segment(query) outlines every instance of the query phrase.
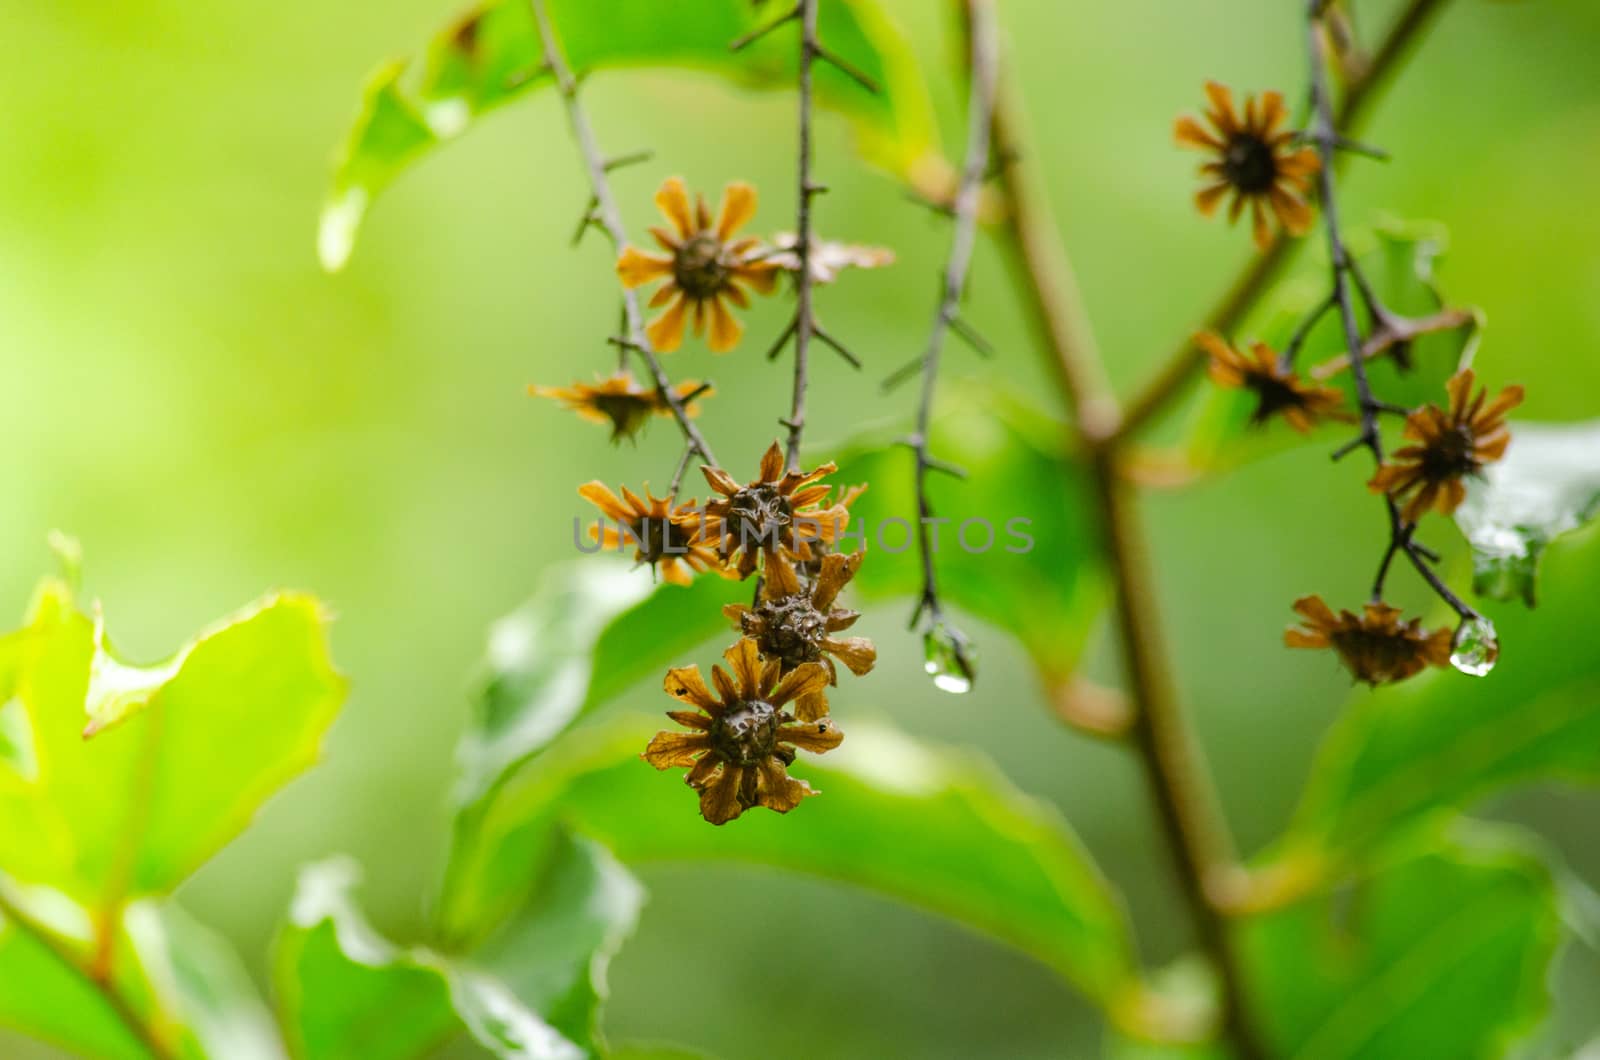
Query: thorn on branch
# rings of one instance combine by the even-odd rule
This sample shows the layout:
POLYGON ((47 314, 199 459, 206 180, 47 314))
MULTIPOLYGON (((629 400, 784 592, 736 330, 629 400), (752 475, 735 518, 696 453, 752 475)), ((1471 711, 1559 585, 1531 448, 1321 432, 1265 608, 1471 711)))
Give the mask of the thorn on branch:
POLYGON ((798 316, 791 319, 789 323, 770 347, 765 356, 768 361, 776 360, 790 339, 795 333, 798 327, 798 316))
POLYGON ((986 359, 992 359, 996 353, 995 347, 983 336, 973 328, 960 316, 953 316, 948 320, 948 325, 953 333, 961 338, 982 357, 986 359))
POLYGON ((802 8, 801 4, 796 4, 793 8, 778 18, 730 42, 729 51, 737 52, 742 50, 790 22, 799 19, 802 13, 802 8))
POLYGON ((863 362, 839 341, 813 321, 812 333, 817 339, 827 345, 836 352, 855 368, 859 370, 863 367, 863 362))
POLYGON ((881 90, 877 82, 865 73, 820 44, 816 44, 814 48, 816 57, 836 68, 870 93, 879 94, 881 90))
POLYGON ((632 152, 609 159, 603 163, 602 170, 608 173, 625 167, 648 162, 654 158, 655 152, 649 149, 632 152))
POLYGON ((884 379, 880 385, 880 392, 886 394, 920 373, 923 367, 924 361, 923 357, 916 357, 884 379))

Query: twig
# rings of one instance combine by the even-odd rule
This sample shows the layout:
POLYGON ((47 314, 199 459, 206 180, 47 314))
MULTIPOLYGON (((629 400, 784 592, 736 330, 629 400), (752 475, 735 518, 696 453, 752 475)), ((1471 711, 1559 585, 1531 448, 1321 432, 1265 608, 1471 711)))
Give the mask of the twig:
MULTIPOLYGON (((592 128, 578 98, 577 84, 552 31, 543 0, 527 0, 541 37, 544 60, 554 78, 587 171, 593 199, 592 221, 605 231, 615 251, 620 252, 629 242, 609 183, 608 170, 636 158, 636 153, 609 162, 599 148, 592 128)), ((646 334, 637 291, 625 288, 623 295, 626 349, 632 349, 646 365, 661 398, 669 407, 690 448, 706 463, 716 465, 716 460, 708 444, 688 415, 684 403, 676 394, 646 334)))
MULTIPOLYGON (((1350 84, 1339 107, 1336 129, 1349 130, 1359 126, 1411 47, 1433 17, 1449 0, 1410 0, 1378 48, 1363 76, 1350 84)), ((1297 243, 1279 234, 1268 249, 1249 260, 1207 317, 1202 329, 1226 334, 1232 332, 1284 269, 1297 243)), ((1204 364, 1204 354, 1190 339, 1191 330, 1139 394, 1127 403, 1125 416, 1116 432, 1119 438, 1137 433, 1179 396, 1204 364)))
POLYGON ((813 64, 820 51, 817 34, 819 0, 800 0, 795 11, 801 26, 798 69, 797 232, 796 252, 798 263, 796 278, 797 303, 793 329, 794 351, 794 378, 786 448, 789 469, 798 469, 800 448, 805 424, 810 342, 815 328, 813 312, 813 285, 810 267, 812 235, 811 204, 818 190, 812 180, 813 130, 813 64))
MULTIPOLYGON (((1340 138, 1329 95, 1320 28, 1324 0, 1309 0, 1307 33, 1313 125, 1308 138, 1314 142, 1322 162, 1318 175, 1319 198, 1330 259, 1330 299, 1338 308, 1348 350, 1359 352, 1348 359, 1356 387, 1361 431, 1354 447, 1368 448, 1378 468, 1384 463, 1384 448, 1378 421, 1379 412, 1408 412, 1374 396, 1368 375, 1361 331, 1351 287, 1359 286, 1361 296, 1380 327, 1392 317, 1355 267, 1342 237, 1333 162, 1340 138)), ((1386 493, 1384 500, 1390 536, 1372 586, 1372 602, 1382 600, 1386 579, 1396 553, 1404 554, 1435 593, 1463 619, 1477 619, 1480 614, 1448 588, 1429 564, 1412 539, 1416 526, 1404 519, 1394 498, 1386 493)), ((1345 456, 1353 447, 1345 446, 1336 455, 1345 456)))
POLYGON ((943 609, 939 598, 935 557, 930 535, 932 511, 927 489, 928 474, 946 467, 930 454, 931 421, 942 349, 947 332, 958 331, 959 310, 975 245, 981 188, 989 160, 998 81, 999 47, 994 13, 988 0, 974 0, 968 35, 970 84, 967 111, 968 130, 965 158, 952 210, 954 223, 940 299, 920 363, 922 383, 912 447, 915 455, 915 485, 919 518, 918 543, 923 579, 920 599, 912 621, 914 626, 925 613, 934 625, 943 621, 943 609))
MULTIPOLYGON (((1103 366, 1086 321, 1076 283, 1034 168, 1019 147, 1020 110, 1014 93, 1001 89, 995 120, 996 146, 1011 160, 1002 171, 1009 204, 1007 239, 1031 300, 1033 319, 1051 351, 1062 395, 1074 414, 1067 445, 1088 452, 1104 556, 1112 578, 1116 600, 1118 638, 1132 709, 1129 731, 1177 869, 1178 882, 1196 924, 1201 946, 1219 972, 1222 990, 1223 1032, 1239 1060, 1257 1060, 1267 1055, 1247 1015, 1244 974, 1226 915, 1239 867, 1202 752, 1191 731, 1172 682, 1143 534, 1123 470, 1118 409, 1105 383, 1103 366)), ((987 0, 965 0, 968 27, 987 15, 987 0)))
POLYGON ((7 921, 17 930, 27 935, 72 974, 83 980, 102 997, 115 1016, 134 1037, 159 1060, 169 1060, 176 1055, 175 1050, 135 1008, 116 986, 109 975, 99 975, 93 965, 95 959, 83 960, 47 928, 37 922, 6 895, 0 893, 0 917, 7 921))

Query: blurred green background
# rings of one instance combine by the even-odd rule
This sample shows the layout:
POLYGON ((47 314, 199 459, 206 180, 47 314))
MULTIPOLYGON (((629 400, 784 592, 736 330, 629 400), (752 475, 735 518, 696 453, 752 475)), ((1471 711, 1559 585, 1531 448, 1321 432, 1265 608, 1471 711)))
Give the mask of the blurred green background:
MULTIPOLYGON (((616 296, 600 241, 566 247, 586 190, 553 96, 513 107, 403 180, 377 208, 345 274, 318 271, 313 233, 332 147, 347 129, 365 73, 385 56, 412 53, 455 9, 439 0, 278 4, 0 0, 0 353, 3 375, 0 601, 19 617, 55 527, 82 537, 88 581, 128 653, 151 658, 273 585, 314 589, 338 610, 335 651, 355 688, 322 767, 296 784, 182 893, 186 906, 233 937, 258 973, 301 861, 348 850, 365 864, 374 921, 397 939, 415 937, 443 848, 454 742, 487 623, 526 597, 544 566, 568 557, 581 480, 665 482, 678 448, 663 423, 634 450, 524 394, 527 382, 565 383, 605 369, 616 296)), ((1447 291, 1485 308, 1491 324, 1478 364, 1490 381, 1526 383, 1530 418, 1583 418, 1600 410, 1600 213, 1589 204, 1600 170, 1600 7, 1587 0, 1457 0, 1365 132, 1395 159, 1352 166, 1346 212, 1357 222, 1379 209, 1446 222, 1456 238, 1441 272, 1447 291)), ((639 933, 614 964, 607 1024, 616 1037, 684 1040, 729 1057, 1078 1056, 1094 1047, 1095 1021, 1043 968, 920 914, 834 886, 739 869, 688 865, 645 871, 653 895, 639 933)), ((1171 146, 1171 117, 1199 105, 1202 79, 1294 91, 1304 80, 1298 5, 1262 0, 1075 4, 1013 1, 1003 6, 1051 186, 1115 382, 1128 388, 1186 332, 1248 251, 1248 236, 1192 213, 1193 158, 1171 146)), ((1172 647, 1243 847, 1258 848, 1286 821, 1318 736, 1351 692, 1332 660, 1281 650, 1288 601, 1311 590, 1344 599, 1366 582, 1382 532, 1354 465, 1334 471, 1316 446, 1276 456, 1219 481, 1148 502, 1172 647)), ((980 746, 1023 788, 1060 804, 1129 897, 1150 962, 1180 955, 1190 939, 1132 758, 1068 732, 1047 715, 1019 651, 987 635, 983 681, 964 699, 932 690, 896 605, 864 620, 881 647, 879 670, 835 706, 839 718, 882 713, 926 738, 980 746)), ((609 149, 654 148, 657 163, 617 174, 631 229, 654 223, 649 193, 670 172, 710 191, 739 176, 762 188, 761 230, 791 224, 792 105, 689 75, 601 74, 585 95, 609 149)), ((872 381, 915 354, 929 316, 946 228, 851 156, 843 123, 828 117, 821 128, 822 232, 895 247, 901 262, 823 292, 825 321, 868 360, 872 381)), ((775 301, 749 312, 750 345, 720 360, 690 342, 668 367, 719 384, 702 424, 739 473, 772 437, 789 376, 757 355, 785 312, 775 301)), ((948 374, 994 374, 1024 386, 1045 379, 992 246, 978 259, 970 315, 1004 353, 991 365, 954 352, 948 374)), ((909 415, 910 392, 881 400, 837 359, 821 358, 812 420, 819 451, 863 421, 909 415)), ((1590 878, 1600 878, 1594 796, 1547 790, 1495 808, 1545 831, 1590 878)), ((898 0, 893 6, 928 63, 948 137, 959 137, 944 5, 898 0)), ((1567 991, 1600 990, 1592 958, 1570 957, 1560 976, 1567 991)), ((1360 21, 1375 34, 1387 9, 1360 5, 1360 21)), ((1595 650, 1593 631, 1558 631, 1580 650, 1595 650)), ((660 707, 653 681, 631 704, 660 707)))

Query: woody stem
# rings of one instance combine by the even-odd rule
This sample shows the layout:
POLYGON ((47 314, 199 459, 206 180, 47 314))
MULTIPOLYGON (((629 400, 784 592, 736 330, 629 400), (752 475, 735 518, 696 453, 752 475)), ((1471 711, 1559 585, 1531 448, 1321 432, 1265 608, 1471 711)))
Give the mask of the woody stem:
MULTIPOLYGON (((1222 1032, 1240 1060, 1257 1060, 1268 1055, 1247 1014, 1245 978, 1235 939, 1226 920, 1225 885, 1238 874, 1237 860, 1207 764, 1177 695, 1165 646, 1146 539, 1139 523, 1136 498, 1122 469, 1121 413, 1104 380, 1104 370, 1077 291, 1073 272, 1050 211, 1040 174, 1021 144, 1022 114, 1016 93, 1009 85, 1000 92, 994 121, 996 149, 1003 159, 1002 182, 1008 201, 1005 241, 1028 294, 1035 323, 1051 355, 1058 385, 1072 416, 1065 447, 1087 452, 1104 559, 1110 571, 1115 595, 1118 641, 1129 695, 1136 711, 1130 733, 1175 867, 1180 889, 1195 921, 1200 945, 1220 974, 1222 993, 1222 1032)), ((993 15, 982 0, 964 0, 968 28, 993 15)))
POLYGON ((812 179, 813 143, 813 65, 820 51, 818 39, 818 0, 799 0, 797 11, 801 28, 798 60, 797 243, 798 271, 796 275, 797 306, 793 330, 794 352, 794 376, 790 414, 785 422, 788 432, 786 448, 787 465, 792 470, 799 469, 799 455, 805 424, 810 344, 815 328, 813 312, 813 285, 810 266, 812 235, 812 199, 821 189, 812 179))
MULTIPOLYGON (((609 182, 607 161, 600 149, 592 127, 578 97, 577 83, 554 35, 543 0, 527 0, 541 38, 543 57, 560 95, 589 180, 594 203, 593 214, 595 221, 608 237, 615 251, 620 252, 627 244, 626 230, 609 182)), ((648 339, 637 292, 629 287, 623 291, 624 350, 632 349, 646 365, 660 397, 670 409, 689 447, 707 464, 718 464, 709 445, 688 414, 685 403, 674 391, 671 383, 648 339)))

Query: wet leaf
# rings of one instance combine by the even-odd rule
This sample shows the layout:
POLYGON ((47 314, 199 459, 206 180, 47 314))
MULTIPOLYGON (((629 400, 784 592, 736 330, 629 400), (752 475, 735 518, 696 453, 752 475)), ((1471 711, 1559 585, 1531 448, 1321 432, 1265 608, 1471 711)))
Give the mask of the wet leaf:
POLYGON ((401 949, 375 933, 359 911, 352 896, 356 873, 352 864, 338 860, 303 869, 290 916, 277 945, 275 982, 283 1021, 297 1057, 309 1060, 406 1060, 435 1051, 458 1035, 469 1034, 493 1056, 534 1060, 576 1060, 587 1055, 514 998, 509 988, 487 975, 423 949, 401 949))
POLYGON ((1385 1060, 1396 1057, 1498 1057, 1512 1038, 1527 1032, 1548 1006, 1545 978, 1561 936, 1555 893, 1549 872, 1512 837, 1474 829, 1465 840, 1364 873, 1346 887, 1245 922, 1243 936, 1257 1014, 1277 1054, 1303 1060, 1385 1060))
POLYGON ((639 752, 660 724, 648 718, 628 718, 567 736, 523 767, 501 791, 470 833, 458 831, 440 911, 445 934, 466 948, 511 917, 538 871, 559 822, 608 845, 625 863, 718 859, 767 865, 853 884, 934 912, 1030 953, 1103 1004, 1126 987, 1134 973, 1128 929, 1120 902, 1057 813, 1017 792, 989 766, 966 755, 926 748, 891 730, 860 722, 850 726, 842 749, 802 762, 795 771, 824 793, 787 817, 754 811, 726 828, 713 828, 698 817, 693 796, 676 776, 664 776, 639 760, 639 752))
POLYGON ((1530 607, 1535 605, 1539 559, 1551 541, 1588 523, 1600 512, 1600 420, 1579 424, 1546 424, 1519 422, 1511 424, 1513 440, 1503 460, 1486 468, 1485 479, 1469 481, 1467 499, 1456 513, 1456 520, 1473 548, 1474 592, 1498 600, 1520 599, 1530 607))
POLYGON ((327 616, 318 601, 296 593, 272 596, 208 630, 166 663, 143 668, 119 660, 106 645, 102 627, 79 610, 65 585, 48 580, 39 591, 26 627, 0 642, 0 699, 18 702, 29 768, 21 771, 0 761, 0 864, 20 883, 49 885, 94 909, 113 909, 124 900, 169 892, 247 825, 256 810, 273 792, 316 760, 321 739, 344 697, 344 681, 333 669, 327 648, 327 616))
MULTIPOLYGON (((348 260, 359 226, 375 198, 406 168, 434 148, 464 133, 481 116, 552 82, 544 68, 541 42, 527 0, 486 0, 434 37, 419 77, 408 80, 403 62, 386 63, 369 80, 358 117, 340 154, 320 224, 319 254, 326 269, 338 269, 348 260)), ((776 16, 776 12, 742 0, 681 0, 667 5, 654 0, 547 0, 547 8, 570 66, 579 77, 596 70, 639 67, 676 67, 717 74, 752 88, 792 88, 798 47, 791 25, 739 52, 730 51, 729 43, 776 16)), ((840 0, 820 8, 820 36, 826 46, 881 87, 873 94, 826 63, 817 65, 816 95, 819 105, 847 115, 854 126, 865 158, 902 176, 934 167, 935 122, 916 58, 876 0, 840 0)))

